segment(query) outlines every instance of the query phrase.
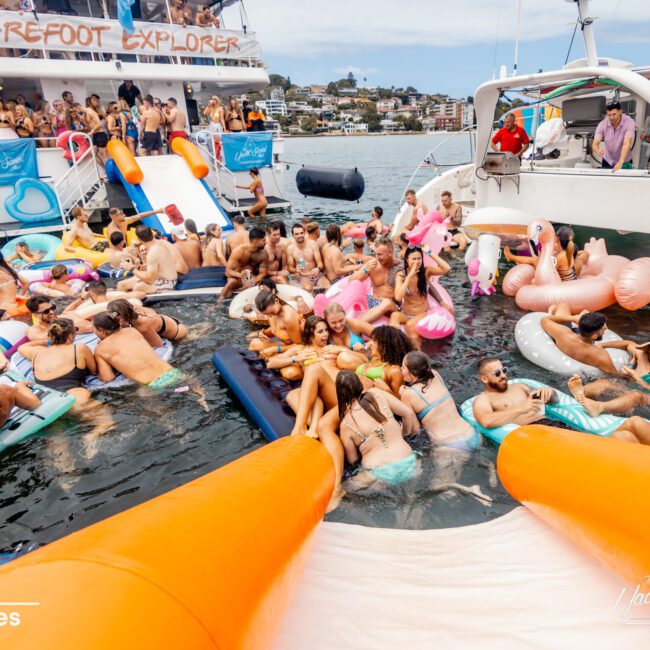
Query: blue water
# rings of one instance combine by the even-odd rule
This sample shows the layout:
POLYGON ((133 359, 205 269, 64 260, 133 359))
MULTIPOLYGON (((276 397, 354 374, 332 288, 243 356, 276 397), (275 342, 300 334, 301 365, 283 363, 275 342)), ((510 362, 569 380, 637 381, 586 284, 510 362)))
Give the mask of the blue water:
MULTIPOLYGON (((100 438, 92 436, 90 424, 67 417, 0 455, 0 552, 21 552, 42 545, 207 473, 265 444, 264 438, 214 371, 210 361, 214 348, 242 340, 250 326, 227 318, 225 307, 215 309, 211 304, 179 303, 165 305, 160 311, 176 316, 189 325, 193 336, 178 346, 172 362, 197 378, 204 388, 210 410, 207 414, 189 393, 150 397, 133 387, 96 394, 112 411, 115 428, 100 438)), ((441 459, 425 451, 420 475, 402 488, 368 496, 350 494, 328 519, 373 526, 412 528, 448 527, 476 523, 500 516, 516 505, 500 485, 495 474, 496 445, 487 441, 465 462, 440 470, 441 459), (438 493, 436 483, 450 474, 463 485, 476 485, 494 501, 488 503, 453 492, 438 493)), ((376 203, 383 206, 389 224, 413 169, 442 136, 402 136, 292 139, 287 141, 284 159, 315 165, 358 166, 366 178, 366 193, 359 204, 300 198, 293 185, 296 166, 287 174, 286 190, 294 204, 294 214, 286 216, 287 223, 305 213, 316 217, 321 224, 365 217, 376 203)), ((425 348, 444 377, 458 403, 481 390, 473 368, 483 355, 499 356, 515 375, 563 385, 523 358, 516 349, 512 330, 522 314, 510 299, 499 294, 473 302, 469 301, 469 284, 461 258, 452 259, 453 273, 443 280, 456 306, 457 330, 453 339, 428 343, 425 348)), ((622 335, 650 340, 649 309, 632 314, 617 308, 607 310, 611 327, 622 335)), ((468 152, 458 142, 444 150, 448 161, 464 162, 468 152)), ((422 172, 416 187, 432 176, 431 169, 422 172)))

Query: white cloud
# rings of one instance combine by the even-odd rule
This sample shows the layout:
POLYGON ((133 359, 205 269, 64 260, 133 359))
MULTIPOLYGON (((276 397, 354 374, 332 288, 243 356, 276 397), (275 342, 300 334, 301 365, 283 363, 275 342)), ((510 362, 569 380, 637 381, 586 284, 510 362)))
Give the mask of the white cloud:
POLYGON ((361 68, 351 65, 349 66, 333 68, 333 72, 338 73, 336 74, 346 75, 351 72, 354 76, 358 79, 378 74, 379 70, 373 67, 365 68, 361 68))
MULTIPOLYGON (((444 0, 410 0, 397 3, 392 0, 330 0, 325 4, 320 0, 245 0, 252 28, 257 32, 263 51, 270 54, 300 57, 312 57, 334 53, 339 54, 352 53, 376 48, 389 49, 402 46, 460 46, 495 42, 498 31, 500 41, 514 40, 516 0, 460 0, 454 3, 444 0)), ((575 5, 559 0, 523 0, 523 14, 521 24, 522 41, 565 35, 569 38, 577 16, 575 5)), ((650 0, 591 0, 591 13, 598 18, 595 30, 602 35, 615 32, 620 38, 623 26, 638 35, 642 23, 650 43, 650 0)))

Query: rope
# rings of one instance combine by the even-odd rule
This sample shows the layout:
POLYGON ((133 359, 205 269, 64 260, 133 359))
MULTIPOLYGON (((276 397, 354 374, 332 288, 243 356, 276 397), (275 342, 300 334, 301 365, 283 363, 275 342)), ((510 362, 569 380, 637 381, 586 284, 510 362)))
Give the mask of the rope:
MULTIPOLYGON (((416 167, 429 167, 434 169, 440 167, 453 167, 468 164, 463 162, 442 164, 438 163, 433 163, 425 159, 416 167)), ((393 169, 400 168, 413 169, 413 165, 400 164, 394 164, 392 165, 380 165, 364 166, 363 169, 393 169)), ((305 164, 286 160, 279 161, 289 166, 297 166, 301 167, 305 164)), ((341 167, 322 165, 318 166, 322 168, 333 169, 338 169, 341 167)))
POLYGON ((575 24, 573 33, 564 63, 565 67, 567 63, 571 52, 573 43, 577 32, 578 24, 581 24, 579 19, 577 19, 575 24))

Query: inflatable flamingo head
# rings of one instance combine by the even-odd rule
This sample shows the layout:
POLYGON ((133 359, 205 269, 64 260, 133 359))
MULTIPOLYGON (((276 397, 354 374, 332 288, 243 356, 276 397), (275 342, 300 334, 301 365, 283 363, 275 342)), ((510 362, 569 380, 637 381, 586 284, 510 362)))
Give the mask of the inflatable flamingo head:
POLYGON ((552 251, 555 238, 555 232, 551 223, 546 220, 540 219, 535 219, 529 223, 527 231, 528 238, 533 248, 537 250, 540 243, 544 246, 550 246, 552 251))
MULTIPOLYGON (((448 226, 449 220, 445 220, 440 223, 434 223, 428 226, 428 229, 421 240, 422 244, 429 247, 433 253, 438 254, 442 249, 451 245, 452 241, 452 237, 448 230, 448 226)), ((429 260, 429 264, 433 264, 432 260, 427 256, 424 261, 429 260)))
POLYGON ((404 233, 409 242, 414 245, 420 245, 429 228, 433 224, 442 223, 444 220, 444 216, 439 210, 432 210, 422 217, 414 229, 409 233, 404 233))

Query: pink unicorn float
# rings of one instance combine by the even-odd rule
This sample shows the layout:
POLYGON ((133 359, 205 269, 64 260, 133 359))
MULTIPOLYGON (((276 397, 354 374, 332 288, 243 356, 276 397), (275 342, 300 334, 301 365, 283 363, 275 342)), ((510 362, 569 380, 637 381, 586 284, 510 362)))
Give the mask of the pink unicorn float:
POLYGON ((555 233, 551 223, 545 220, 533 220, 528 227, 528 238, 535 245, 541 243, 542 247, 536 267, 524 264, 516 266, 506 274, 503 284, 503 291, 508 295, 514 295, 517 305, 523 309, 536 312, 545 311, 553 304, 568 303, 575 314, 583 310, 598 311, 616 303, 615 286, 623 270, 630 262, 626 257, 608 254, 604 240, 592 238, 584 247, 589 254, 588 262, 584 266, 578 280, 562 281, 556 269, 553 252, 555 233))

